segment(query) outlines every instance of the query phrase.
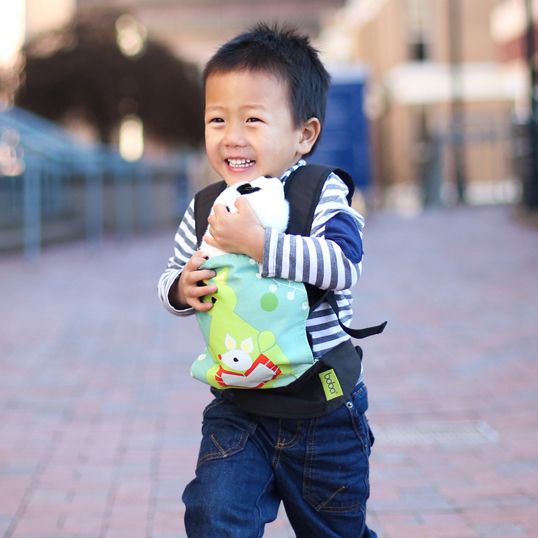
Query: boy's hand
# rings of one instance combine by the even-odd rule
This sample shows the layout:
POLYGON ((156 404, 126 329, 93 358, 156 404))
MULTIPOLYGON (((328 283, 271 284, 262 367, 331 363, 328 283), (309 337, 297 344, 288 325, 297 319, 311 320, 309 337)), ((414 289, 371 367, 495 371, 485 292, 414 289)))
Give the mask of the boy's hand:
POLYGON ((200 269, 200 267, 206 260, 202 252, 197 251, 186 264, 180 277, 177 288, 177 298, 182 305, 188 305, 198 311, 207 311, 212 308, 212 302, 206 303, 200 302, 203 296, 215 293, 217 290, 217 285, 207 285, 201 281, 215 277, 215 271, 207 269, 200 269))
POLYGON ((238 212, 230 214, 224 205, 216 204, 213 209, 213 213, 208 219, 210 235, 204 236, 204 240, 210 245, 221 249, 227 252, 245 254, 259 262, 263 259, 264 237, 264 229, 249 203, 244 197, 240 197, 234 202, 238 212))

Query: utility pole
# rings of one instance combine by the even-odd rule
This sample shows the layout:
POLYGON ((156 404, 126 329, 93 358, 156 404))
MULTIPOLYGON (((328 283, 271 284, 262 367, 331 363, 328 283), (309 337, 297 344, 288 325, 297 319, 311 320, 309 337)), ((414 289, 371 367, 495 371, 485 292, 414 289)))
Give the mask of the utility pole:
POLYGON ((450 108, 451 114, 451 133, 453 172, 454 183, 456 188, 457 201, 464 204, 466 197, 465 150, 464 127, 464 113, 462 67, 461 66, 462 56, 461 7, 460 0, 448 0, 449 48, 451 79, 451 104, 450 108))
POLYGON ((538 80, 535 59, 535 46, 533 4, 533 0, 526 0, 526 16, 527 20, 526 37, 526 57, 529 73, 529 108, 530 110, 528 124, 528 165, 523 178, 523 203, 526 208, 530 210, 538 210, 538 130, 537 126, 538 116, 537 81, 538 80))

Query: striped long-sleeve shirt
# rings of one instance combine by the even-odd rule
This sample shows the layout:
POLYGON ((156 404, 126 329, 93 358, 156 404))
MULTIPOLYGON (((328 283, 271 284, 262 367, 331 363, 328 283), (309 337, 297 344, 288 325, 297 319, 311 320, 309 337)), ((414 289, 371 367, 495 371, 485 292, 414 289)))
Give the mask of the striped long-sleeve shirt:
MULTIPOLYGON (((325 183, 314 216, 310 238, 277 232, 269 228, 265 229, 264 253, 260 268, 262 277, 277 277, 311 284, 323 289, 335 291, 340 313, 340 319, 345 325, 352 319, 352 298, 351 289, 357 281, 361 273, 363 219, 346 201, 347 187, 337 175, 331 173, 325 183)), ((192 308, 178 310, 169 302, 170 289, 197 248, 194 215, 194 200, 192 200, 175 234, 174 252, 160 278, 158 286, 160 300, 169 311, 176 315, 189 315, 195 312, 192 308)), ((336 315, 328 303, 323 302, 310 313, 307 322, 307 331, 311 340, 314 357, 319 358, 332 348, 350 338, 339 325, 336 315)), ((291 172, 306 163, 301 161, 287 171, 281 178, 284 183, 291 172)))

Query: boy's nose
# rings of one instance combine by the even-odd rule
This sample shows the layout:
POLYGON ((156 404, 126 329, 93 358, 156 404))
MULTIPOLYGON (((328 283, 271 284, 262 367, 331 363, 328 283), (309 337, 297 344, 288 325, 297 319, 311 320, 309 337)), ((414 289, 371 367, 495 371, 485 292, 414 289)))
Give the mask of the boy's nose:
POLYGON ((224 144, 229 147, 244 146, 246 143, 243 130, 237 125, 227 125, 223 140, 224 144))

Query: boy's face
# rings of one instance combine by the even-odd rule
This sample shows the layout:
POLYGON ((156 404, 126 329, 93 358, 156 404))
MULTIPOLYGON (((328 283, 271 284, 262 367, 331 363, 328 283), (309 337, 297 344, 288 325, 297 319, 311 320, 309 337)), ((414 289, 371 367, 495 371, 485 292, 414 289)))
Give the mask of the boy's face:
POLYGON ((264 174, 279 177, 303 155, 309 152, 319 133, 319 121, 315 118, 308 120, 305 125, 295 126, 292 115, 287 85, 271 74, 266 72, 241 70, 211 74, 206 81, 205 110, 205 139, 208 158, 211 165, 220 176, 230 185, 242 181, 249 181, 264 174))

